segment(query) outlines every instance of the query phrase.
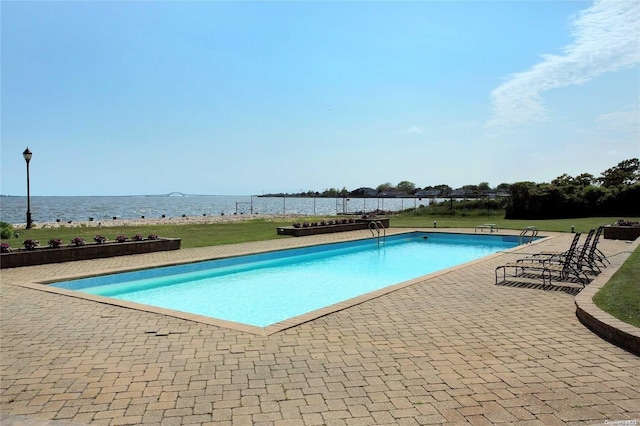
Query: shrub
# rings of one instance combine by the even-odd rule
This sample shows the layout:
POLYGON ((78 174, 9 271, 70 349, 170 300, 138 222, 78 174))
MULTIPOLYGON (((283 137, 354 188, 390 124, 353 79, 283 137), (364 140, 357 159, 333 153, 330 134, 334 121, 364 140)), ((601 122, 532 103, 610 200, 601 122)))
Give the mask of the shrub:
POLYGON ((39 241, 31 239, 28 239, 23 242, 25 249, 30 250, 34 250, 38 247, 39 243, 39 241))
POLYGON ((9 239, 17 236, 17 232, 15 230, 12 225, 6 222, 0 222, 0 238, 3 239, 9 239))
POLYGON ((636 222, 630 221, 624 219, 620 219, 615 222, 615 225, 620 226, 627 226, 636 227, 640 226, 640 222, 636 222))
POLYGON ((62 246, 62 240, 53 238, 49 240, 48 244, 50 248, 58 248, 62 246))
POLYGON ((127 237, 123 235, 120 235, 115 238, 115 240, 118 242, 124 242, 128 241, 128 239, 127 237))
POLYGON ((9 244, 7 243, 1 243, 0 248, 0 252, 3 253, 7 253, 11 252, 11 248, 9 244))
POLYGON ((157 240, 159 239, 158 235, 154 234, 149 234, 148 239, 151 240, 157 240))
POLYGON ((300 228, 302 226, 301 223, 297 222, 295 223, 293 223, 293 227, 296 228, 300 228))
POLYGON ((133 242, 134 241, 143 241, 144 239, 144 238, 141 234, 137 234, 132 237, 133 242))
POLYGON ((85 241, 84 239, 80 237, 77 237, 73 239, 70 242, 72 246, 81 246, 85 245, 85 241))
POLYGON ((97 235, 94 237, 94 241, 98 244, 104 244, 107 240, 107 238, 103 236, 99 235, 97 235))

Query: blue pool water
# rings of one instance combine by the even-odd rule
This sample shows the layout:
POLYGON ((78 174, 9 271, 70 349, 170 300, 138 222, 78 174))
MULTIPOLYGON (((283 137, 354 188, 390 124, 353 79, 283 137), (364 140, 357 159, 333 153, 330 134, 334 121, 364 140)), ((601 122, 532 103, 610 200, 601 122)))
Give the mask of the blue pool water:
POLYGON ((379 244, 373 239, 295 249, 103 276, 51 284, 57 287, 236 322, 263 327, 395 284, 479 258, 517 245, 517 238, 500 236, 483 236, 415 232, 387 237, 385 242, 379 244))

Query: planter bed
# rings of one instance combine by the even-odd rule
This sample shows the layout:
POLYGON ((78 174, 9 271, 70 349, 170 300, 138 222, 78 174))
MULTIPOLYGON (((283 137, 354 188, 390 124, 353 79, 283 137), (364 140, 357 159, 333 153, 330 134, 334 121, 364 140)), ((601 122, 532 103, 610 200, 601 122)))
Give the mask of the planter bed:
POLYGON ((613 225, 609 226, 605 226, 604 229, 603 235, 605 239, 625 240, 629 241, 633 241, 639 237, 640 237, 640 226, 618 226, 613 225))
POLYGON ((277 227, 277 235, 289 235, 297 237, 304 236, 340 232, 368 229, 371 222, 376 222, 380 221, 385 228, 389 227, 389 218, 382 218, 380 219, 357 219, 355 223, 327 225, 323 225, 304 227, 277 227))
POLYGON ((65 246, 57 248, 38 248, 34 250, 16 250, 9 253, 2 253, 0 256, 0 268, 8 268, 46 264, 80 260, 85 260, 135 254, 140 254, 161 251, 176 250, 180 248, 181 238, 161 238, 156 240, 151 240, 119 242, 109 242, 102 244, 89 244, 81 246, 65 246))

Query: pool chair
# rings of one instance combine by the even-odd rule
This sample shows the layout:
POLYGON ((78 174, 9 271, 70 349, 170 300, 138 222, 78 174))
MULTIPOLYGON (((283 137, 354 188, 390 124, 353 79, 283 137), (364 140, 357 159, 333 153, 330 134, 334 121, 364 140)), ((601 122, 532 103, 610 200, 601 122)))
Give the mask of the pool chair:
MULTIPOLYGON (((510 262, 504 265, 498 266, 495 271, 496 284, 498 284, 499 271, 502 270, 503 281, 505 281, 509 270, 513 271, 513 277, 519 277, 525 274, 533 274, 538 277, 542 277, 544 287, 552 285, 552 280, 565 281, 572 276, 578 279, 583 288, 589 283, 589 279, 580 267, 581 261, 580 257, 584 257, 587 250, 582 250, 579 256, 576 251, 576 247, 572 245, 568 251, 561 256, 537 257, 531 256, 527 258, 520 259, 515 262, 510 262)), ((576 237, 579 238, 579 232, 576 237)))
POLYGON ((577 248, 581 233, 576 233, 567 251, 545 251, 534 254, 521 260, 530 259, 539 261, 547 259, 560 261, 563 257, 570 253, 573 253, 577 248))
MULTIPOLYGON (((583 245, 577 246, 576 251, 578 254, 575 266, 578 270, 592 274, 597 275, 601 273, 601 269, 596 258, 597 245, 602 229, 598 227, 598 230, 594 229, 590 230, 583 245)), ((548 255, 538 254, 527 258, 519 260, 520 261, 538 260, 558 263, 563 254, 548 255)), ((574 238, 572 245, 576 244, 578 238, 574 238)))
POLYGON ((600 272, 601 268, 597 266, 599 264, 602 268, 606 267, 610 263, 604 254, 596 247, 602 234, 604 226, 600 226, 597 230, 590 249, 587 258, 600 272))
MULTIPOLYGON (((589 283, 589 279, 586 275, 586 269, 597 275, 591 264, 588 259, 588 254, 592 246, 591 242, 596 232, 593 228, 588 234, 583 245, 574 248, 570 253, 571 259, 566 259, 569 255, 565 254, 561 255, 552 255, 547 257, 541 256, 533 256, 517 260, 518 263, 535 262, 553 265, 563 265, 568 261, 568 265, 564 268, 564 272, 560 274, 562 279, 566 279, 565 273, 572 275, 579 279, 583 282, 583 286, 589 283)), ((574 242, 580 239, 574 237, 574 242)))
POLYGON ((601 231, 599 227, 597 231, 593 228, 588 235, 592 237, 590 245, 588 238, 583 246, 579 246, 577 250, 584 254, 581 259, 579 266, 583 270, 589 269, 590 274, 597 275, 602 271, 596 260, 595 256, 595 252, 601 231))

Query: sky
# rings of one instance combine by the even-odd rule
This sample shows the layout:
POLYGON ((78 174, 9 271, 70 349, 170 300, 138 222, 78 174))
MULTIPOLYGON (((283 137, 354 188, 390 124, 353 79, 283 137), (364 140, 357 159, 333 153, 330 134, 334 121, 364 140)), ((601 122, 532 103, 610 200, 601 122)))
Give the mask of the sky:
POLYGON ((487 182, 491 186, 522 181, 548 182, 565 173, 574 176, 588 172, 595 176, 624 160, 640 156, 640 2, 636 1, 449 1, 263 1, 34 2, 4 1, 0 2, 1 35, 0 194, 26 195, 26 164, 21 154, 27 146, 34 154, 29 167, 31 195, 139 195, 178 192, 189 194, 242 195, 365 187, 408 181, 422 187, 445 184, 455 188, 487 182))

